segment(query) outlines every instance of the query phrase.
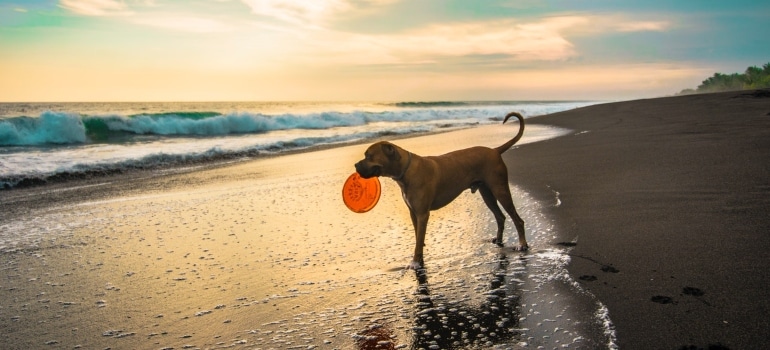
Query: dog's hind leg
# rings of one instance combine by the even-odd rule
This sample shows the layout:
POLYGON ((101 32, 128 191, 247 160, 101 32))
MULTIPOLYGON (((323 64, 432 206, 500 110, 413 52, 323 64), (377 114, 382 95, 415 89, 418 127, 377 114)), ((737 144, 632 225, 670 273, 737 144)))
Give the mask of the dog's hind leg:
POLYGON ((484 201, 484 202, 493 214, 496 220, 497 224, 497 232, 496 237, 491 241, 499 246, 503 246, 503 234, 505 223, 505 217, 502 211, 499 207, 496 199, 489 188, 485 184, 481 183, 479 184, 475 184, 474 188, 478 189, 484 201))
POLYGON ((518 214, 513 203, 511 194, 507 183, 502 183, 490 190, 495 198, 512 219, 518 234, 519 245, 518 249, 524 251, 528 250, 528 246, 525 235, 524 222, 518 214))

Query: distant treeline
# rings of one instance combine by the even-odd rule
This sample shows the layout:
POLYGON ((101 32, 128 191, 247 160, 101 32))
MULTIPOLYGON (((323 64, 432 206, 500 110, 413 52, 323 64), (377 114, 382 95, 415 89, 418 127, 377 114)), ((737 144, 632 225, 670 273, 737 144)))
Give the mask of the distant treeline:
POLYGON ((713 92, 744 90, 770 88, 770 62, 760 68, 755 66, 748 67, 743 74, 738 73, 728 74, 717 73, 705 80, 695 89, 686 89, 681 91, 680 94, 706 93, 713 92))

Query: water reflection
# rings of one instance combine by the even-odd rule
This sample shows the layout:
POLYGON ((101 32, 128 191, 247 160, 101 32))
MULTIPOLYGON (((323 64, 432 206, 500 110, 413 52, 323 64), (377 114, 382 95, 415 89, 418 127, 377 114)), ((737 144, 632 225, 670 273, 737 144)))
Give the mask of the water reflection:
POLYGON ((446 349, 485 346, 489 346, 512 340, 518 335, 518 313, 519 297, 511 288, 513 284, 506 281, 509 262, 507 255, 501 254, 493 271, 489 290, 480 305, 466 305, 461 302, 447 300, 442 294, 431 294, 427 269, 416 270, 418 284, 416 317, 414 321, 412 349, 446 349))

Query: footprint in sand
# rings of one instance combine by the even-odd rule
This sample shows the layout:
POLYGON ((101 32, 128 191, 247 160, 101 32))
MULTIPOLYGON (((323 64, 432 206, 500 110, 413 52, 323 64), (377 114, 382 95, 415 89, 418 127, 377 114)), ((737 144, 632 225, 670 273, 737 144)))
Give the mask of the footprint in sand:
POLYGON ((656 303, 665 304, 670 304, 674 303, 673 299, 671 297, 659 295, 658 295, 651 297, 651 301, 656 303))
POLYGON ((684 287, 682 292, 683 294, 698 297, 702 296, 705 294, 701 289, 693 287, 684 287))

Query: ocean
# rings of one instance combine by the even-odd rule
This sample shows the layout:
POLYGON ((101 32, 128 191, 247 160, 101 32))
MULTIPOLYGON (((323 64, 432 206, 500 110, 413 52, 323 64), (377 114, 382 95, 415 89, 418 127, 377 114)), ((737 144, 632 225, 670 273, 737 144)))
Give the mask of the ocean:
POLYGON ((590 101, 454 101, 450 102, 178 102, 0 103, 0 190, 42 184, 54 180, 143 169, 163 169, 246 159, 320 146, 364 141, 387 136, 400 136, 441 131, 499 122, 509 111, 518 111, 527 118, 595 104, 590 101))

